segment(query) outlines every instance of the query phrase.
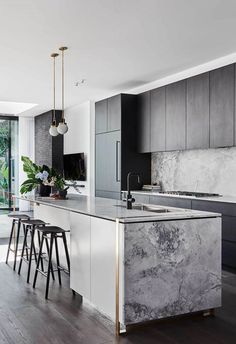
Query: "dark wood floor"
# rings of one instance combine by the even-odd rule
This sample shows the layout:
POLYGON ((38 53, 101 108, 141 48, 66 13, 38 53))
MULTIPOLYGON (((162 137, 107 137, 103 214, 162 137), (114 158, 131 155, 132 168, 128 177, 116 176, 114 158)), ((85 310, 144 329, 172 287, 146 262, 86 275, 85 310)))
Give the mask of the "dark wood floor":
MULTIPOLYGON (((45 279, 41 276, 37 287, 34 291, 31 284, 27 285, 25 281, 25 273, 24 269, 21 276, 13 272, 12 267, 0 262, 0 344, 19 344, 23 343, 38 344, 50 343, 57 344, 110 344, 114 343, 127 344, 170 344, 174 343, 189 344, 219 344, 236 343, 236 275, 229 272, 223 271, 223 307, 216 311, 216 316, 204 318, 200 315, 168 321, 163 321, 140 328, 134 328, 127 334, 122 336, 117 339, 112 332, 105 324, 103 319, 87 305, 82 304, 79 297, 74 297, 68 287, 69 283, 67 275, 63 280, 63 288, 58 287, 57 281, 51 285, 50 300, 46 301, 44 295, 45 279)), ((0 251, 3 255, 6 242, 0 239, 0 251)))

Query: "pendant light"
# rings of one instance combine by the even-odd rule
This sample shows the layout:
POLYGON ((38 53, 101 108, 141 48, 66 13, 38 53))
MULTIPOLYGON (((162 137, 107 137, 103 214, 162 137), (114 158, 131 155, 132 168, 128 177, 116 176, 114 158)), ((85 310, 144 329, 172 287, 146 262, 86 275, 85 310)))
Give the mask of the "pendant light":
POLYGON ((62 61, 62 116, 57 128, 58 133, 63 135, 68 132, 68 127, 65 121, 64 114, 64 51, 68 49, 67 47, 62 47, 58 49, 61 51, 62 61))
POLYGON ((52 122, 50 127, 49 132, 51 136, 57 136, 58 134, 56 122, 55 108, 56 94, 55 86, 56 82, 55 77, 55 58, 60 54, 54 53, 50 55, 53 59, 53 111, 52 122))

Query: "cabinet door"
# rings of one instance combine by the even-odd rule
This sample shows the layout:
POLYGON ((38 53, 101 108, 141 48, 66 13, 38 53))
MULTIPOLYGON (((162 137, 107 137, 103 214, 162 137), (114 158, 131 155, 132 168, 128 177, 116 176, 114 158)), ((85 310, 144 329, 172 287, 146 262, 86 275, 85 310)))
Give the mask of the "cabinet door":
POLYGON ((121 95, 117 95, 108 99, 108 131, 120 130, 121 128, 121 95))
POLYGON ((102 133, 107 131, 107 99, 100 101, 95 103, 95 130, 96 134, 98 133, 102 133))
POLYGON ((114 320, 115 316, 115 295, 116 287, 115 289, 116 255, 116 223, 112 221, 108 221, 93 217, 91 219, 91 301, 95 306, 114 320))
POLYGON ((71 262, 70 285, 71 289, 75 290, 76 292, 90 300, 90 242, 91 238, 90 225, 91 220, 90 216, 85 215, 76 213, 70 212, 70 221, 71 227, 70 238, 71 236, 70 244, 71 256, 70 258, 71 262))
POLYGON ((209 90, 209 73, 205 73, 194 77, 187 79, 187 149, 200 149, 209 148, 209 90))
POLYGON ((225 265, 231 267, 235 269, 236 267, 236 243, 223 240, 222 243, 222 261, 223 265, 225 265))
MULTIPOLYGON (((223 215, 222 218, 222 239, 225 240, 234 242, 236 245, 236 217, 232 216, 227 216, 223 215)), ((235 260, 235 264, 236 266, 236 262, 235 260)))
POLYGON ((95 193, 96 197, 108 198, 113 199, 119 200, 121 199, 121 195, 120 192, 114 192, 106 191, 96 190, 95 193))
POLYGON ((230 65, 210 72, 210 147, 216 148, 217 147, 233 146, 234 142, 234 65, 230 65))
POLYGON ((110 132, 96 135, 96 190, 105 191, 116 192, 120 192, 120 186, 121 164, 121 135, 120 131, 113 131, 115 132, 110 132))
POLYGON ((165 87, 162 87, 151 91, 151 145, 151 152, 164 151, 165 151, 165 87))
POLYGON ((140 153, 145 153, 150 152, 151 147, 150 146, 150 127, 151 129, 150 122, 151 117, 150 110, 150 92, 145 92, 143 93, 138 95, 138 145, 138 149, 140 153))
POLYGON ((159 196, 150 196, 150 204, 154 204, 166 206, 176 207, 178 208, 191 209, 191 200, 187 199, 183 199, 175 197, 175 198, 159 196))
POLYGON ((186 81, 184 80, 182 81, 171 84, 166 87, 166 150, 185 150, 186 124, 186 81))
POLYGON ((206 201, 196 200, 192 200, 192 209, 219 213, 227 216, 236 216, 236 204, 232 203, 228 203, 217 201, 206 201))

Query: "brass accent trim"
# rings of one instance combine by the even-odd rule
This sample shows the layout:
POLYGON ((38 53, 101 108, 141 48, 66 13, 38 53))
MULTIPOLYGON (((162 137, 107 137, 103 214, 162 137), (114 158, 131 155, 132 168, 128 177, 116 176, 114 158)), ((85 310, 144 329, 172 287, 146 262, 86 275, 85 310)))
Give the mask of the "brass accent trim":
POLYGON ((120 335, 120 331, 119 310, 120 305, 119 304, 119 284, 120 275, 119 271, 120 267, 120 242, 119 223, 119 219, 116 219, 116 296, 115 294, 116 300, 116 306, 115 325, 115 330, 116 336, 118 336, 120 335))
POLYGON ((55 126, 56 126, 56 117, 55 113, 56 109, 55 111, 56 105, 56 77, 55 58, 60 55, 57 53, 52 53, 51 56, 53 59, 53 108, 52 125, 55 126))

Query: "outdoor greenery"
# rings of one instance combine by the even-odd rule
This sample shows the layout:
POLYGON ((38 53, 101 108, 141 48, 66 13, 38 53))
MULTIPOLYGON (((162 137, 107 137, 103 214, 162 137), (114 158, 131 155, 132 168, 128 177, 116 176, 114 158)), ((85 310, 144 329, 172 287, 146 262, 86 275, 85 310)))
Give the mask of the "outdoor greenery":
POLYGON ((23 169, 26 174, 28 179, 22 183, 21 188, 20 190, 21 194, 27 193, 38 187, 38 185, 42 184, 48 186, 53 186, 58 190, 62 190, 64 189, 64 185, 65 183, 63 177, 52 168, 49 168, 49 167, 45 165, 41 166, 37 165, 31 161, 28 157, 22 156, 21 159, 23 162, 23 169))
POLYGON ((4 120, 0 122, 0 192, 1 190, 0 197, 0 207, 4 206, 9 203, 8 202, 7 200, 6 193, 4 192, 8 191, 9 187, 9 175, 8 158, 9 138, 9 122, 4 120))

